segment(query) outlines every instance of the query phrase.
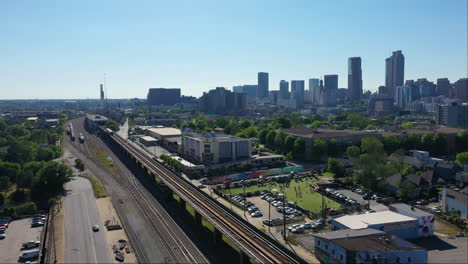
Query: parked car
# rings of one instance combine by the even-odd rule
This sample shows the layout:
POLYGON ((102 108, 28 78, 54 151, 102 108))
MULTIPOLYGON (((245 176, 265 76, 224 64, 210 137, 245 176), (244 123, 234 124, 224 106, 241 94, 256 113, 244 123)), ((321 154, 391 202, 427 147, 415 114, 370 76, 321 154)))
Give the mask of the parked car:
POLYGON ((42 222, 33 222, 31 225, 31 227, 37 227, 42 226, 45 224, 42 222))
POLYGON ((5 239, 6 238, 6 234, 0 234, 0 239, 5 239))
POLYGON ((258 210, 252 213, 251 214, 252 217, 259 217, 263 216, 262 212, 258 210))
POLYGON ((300 226, 297 227, 292 229, 291 232, 297 234, 295 233, 300 233, 304 232, 304 228, 300 226))
POLYGON ((306 223, 301 226, 305 229, 311 229, 312 228, 312 224, 310 223, 306 223))
POLYGON ((25 261, 34 260, 38 259, 39 255, 39 250, 35 250, 31 251, 22 253, 19 257, 20 261, 25 261))
POLYGON ((34 240, 27 242, 22 244, 22 248, 24 249, 28 249, 32 248, 39 247, 40 243, 40 241, 32 241, 34 240))
POLYGON ((301 225, 299 224, 293 224, 293 225, 288 227, 289 232, 290 231, 294 229, 295 228, 299 227, 301 225))

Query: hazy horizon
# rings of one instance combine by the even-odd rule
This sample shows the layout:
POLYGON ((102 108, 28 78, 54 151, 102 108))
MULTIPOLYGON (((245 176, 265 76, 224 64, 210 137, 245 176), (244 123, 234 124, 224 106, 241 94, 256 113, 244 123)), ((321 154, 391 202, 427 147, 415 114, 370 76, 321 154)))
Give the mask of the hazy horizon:
POLYGON ((182 94, 199 97, 203 92, 221 86, 231 90, 234 85, 257 84, 257 72, 270 72, 270 90, 279 90, 279 80, 306 80, 310 78, 321 78, 327 74, 339 74, 339 88, 347 88, 348 57, 362 57, 363 90, 374 91, 385 82, 385 60, 394 50, 402 50, 405 57, 405 79, 427 78, 430 82, 446 76, 452 82, 468 76, 467 39, 467 0, 444 1, 440 0, 350 1, 335 3, 327 1, 239 1, 222 3, 217 1, 131 1, 6 1, 0 2, 0 14, 7 22, 0 27, 0 79, 1 99, 95 99, 99 97, 99 84, 104 82, 104 72, 107 77, 107 97, 112 99, 145 98, 149 88, 181 88, 182 94))

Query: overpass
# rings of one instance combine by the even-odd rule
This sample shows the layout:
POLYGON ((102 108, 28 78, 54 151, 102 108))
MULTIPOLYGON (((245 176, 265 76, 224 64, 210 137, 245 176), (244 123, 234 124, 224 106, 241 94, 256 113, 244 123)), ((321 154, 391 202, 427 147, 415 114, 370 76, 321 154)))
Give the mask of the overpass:
POLYGON ((180 197, 179 202, 181 207, 184 209, 187 203, 195 209, 195 220, 197 224, 201 225, 202 221, 202 217, 214 226, 213 238, 215 242, 221 242, 223 234, 240 249, 240 263, 250 263, 250 259, 257 263, 306 263, 302 259, 272 238, 267 235, 221 204, 186 180, 164 166, 147 153, 142 151, 118 135, 100 126, 101 132, 109 139, 108 142, 117 146, 124 154, 128 158, 147 172, 148 176, 153 180, 157 178, 166 186, 170 197, 174 193, 180 197))

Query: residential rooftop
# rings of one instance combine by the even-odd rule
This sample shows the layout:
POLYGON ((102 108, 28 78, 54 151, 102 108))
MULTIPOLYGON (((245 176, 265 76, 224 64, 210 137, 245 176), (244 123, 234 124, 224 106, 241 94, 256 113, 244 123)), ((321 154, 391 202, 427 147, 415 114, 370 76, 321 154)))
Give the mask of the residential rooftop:
POLYGON ((335 221, 341 224, 346 226, 351 229, 362 229, 367 228, 371 225, 391 223, 398 222, 413 221, 417 219, 410 217, 397 213, 388 210, 379 212, 371 213, 356 215, 346 215, 335 219, 335 221))

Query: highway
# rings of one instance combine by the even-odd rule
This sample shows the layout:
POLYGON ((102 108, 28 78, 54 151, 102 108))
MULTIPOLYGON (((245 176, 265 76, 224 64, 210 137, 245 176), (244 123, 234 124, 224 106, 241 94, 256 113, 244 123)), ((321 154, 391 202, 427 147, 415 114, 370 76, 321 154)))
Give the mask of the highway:
POLYGON ((150 170, 153 174, 158 176, 167 186, 194 208, 233 242, 246 254, 252 258, 257 262, 264 263, 298 263, 305 262, 275 241, 256 228, 252 226, 203 192, 156 161, 147 153, 138 149, 115 133, 109 136, 126 151, 136 158, 150 170))
POLYGON ((111 250, 107 243, 106 237, 104 232, 92 232, 92 226, 98 224, 101 228, 103 227, 90 182, 84 178, 78 177, 66 184, 65 209, 65 254, 67 263, 112 263, 111 250))
POLYGON ((84 118, 82 117, 71 121, 76 133, 83 133, 86 142, 72 141, 67 137, 66 146, 74 155, 83 160, 87 169, 91 171, 105 186, 110 195, 134 250, 141 263, 209 263, 208 259, 189 238, 154 197, 113 153, 99 138, 86 132, 83 125, 84 118), (96 160, 93 146, 99 146, 113 161, 116 171, 110 171, 104 168, 102 164, 96 160))

